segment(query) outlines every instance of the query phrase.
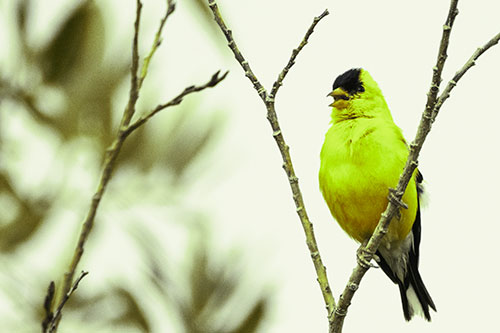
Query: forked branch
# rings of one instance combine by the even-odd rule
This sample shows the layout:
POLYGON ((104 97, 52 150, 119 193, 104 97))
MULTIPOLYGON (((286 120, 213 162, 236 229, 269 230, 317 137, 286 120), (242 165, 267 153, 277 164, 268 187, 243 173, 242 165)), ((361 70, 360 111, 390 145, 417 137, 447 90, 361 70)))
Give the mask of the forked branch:
POLYGON ((289 147, 286 143, 278 121, 274 102, 275 96, 286 75, 295 62, 296 57, 306 44, 315 27, 320 20, 330 13, 326 9, 319 17, 315 17, 312 23, 298 47, 293 50, 291 58, 283 69, 274 83, 270 94, 267 92, 251 69, 249 64, 239 49, 233 37, 232 32, 225 24, 217 5, 214 0, 208 0, 209 6, 213 13, 215 21, 216 21, 228 42, 228 46, 243 69, 246 77, 250 80, 258 94, 261 98, 265 105, 267 110, 267 118, 272 128, 274 138, 282 157, 283 163, 283 168, 286 173, 289 183, 298 215, 306 236, 306 241, 316 272, 318 281, 326 306, 329 318, 331 316, 335 307, 335 303, 327 277, 326 270, 321 258, 314 233, 313 226, 308 217, 299 185, 299 181, 295 173, 289 151, 289 147))

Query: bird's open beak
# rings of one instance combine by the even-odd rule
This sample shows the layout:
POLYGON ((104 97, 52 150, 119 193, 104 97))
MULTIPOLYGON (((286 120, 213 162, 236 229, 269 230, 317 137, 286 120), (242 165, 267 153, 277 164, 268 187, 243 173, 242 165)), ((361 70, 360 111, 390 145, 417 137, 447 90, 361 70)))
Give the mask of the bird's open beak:
POLYGON ((326 96, 330 96, 334 98, 334 102, 328 106, 336 106, 341 103, 345 103, 344 101, 350 100, 347 92, 341 88, 337 88, 330 93, 326 96))

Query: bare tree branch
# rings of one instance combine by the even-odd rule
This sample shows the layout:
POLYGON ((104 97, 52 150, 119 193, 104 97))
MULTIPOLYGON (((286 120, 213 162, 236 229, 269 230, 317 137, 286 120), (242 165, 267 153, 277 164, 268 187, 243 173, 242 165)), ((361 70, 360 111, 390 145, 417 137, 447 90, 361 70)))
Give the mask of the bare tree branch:
POLYGON ((314 20, 298 47, 292 51, 292 56, 274 84, 270 94, 265 89, 252 71, 248 62, 244 57, 238 47, 232 35, 232 31, 228 29, 214 0, 208 0, 208 4, 213 13, 215 20, 228 41, 228 45, 250 81, 266 106, 267 112, 267 118, 273 130, 273 136, 277 144, 281 154, 283 162, 283 167, 286 173, 293 196, 297 212, 303 227, 306 237, 306 241, 316 272, 318 281, 326 306, 329 319, 332 314, 335 307, 335 301, 327 278, 326 269, 322 261, 314 234, 313 226, 308 217, 299 185, 299 182, 294 170, 288 146, 285 141, 278 121, 275 109, 274 98, 286 75, 294 63, 298 54, 306 44, 317 23, 329 13, 326 9, 320 16, 314 18, 314 20))

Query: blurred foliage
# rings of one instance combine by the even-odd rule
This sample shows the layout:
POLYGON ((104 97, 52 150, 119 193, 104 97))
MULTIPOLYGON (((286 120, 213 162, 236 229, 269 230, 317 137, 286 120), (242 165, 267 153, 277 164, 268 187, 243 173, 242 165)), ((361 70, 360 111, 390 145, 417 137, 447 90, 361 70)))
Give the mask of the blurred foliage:
MULTIPOLYGON (((106 60, 105 15, 94 1, 76 1, 76 5, 55 29, 45 45, 36 47, 30 44, 28 36, 31 28, 31 21, 37 14, 33 9, 34 0, 18 0, 13 7, 16 26, 13 47, 18 47, 19 54, 14 69, 0 71, 0 118, 8 113, 25 112, 38 126, 48 129, 60 139, 62 146, 83 138, 91 140, 97 148, 96 155, 101 156, 114 138, 117 124, 113 120, 113 101, 118 90, 128 79, 130 63, 130 41, 124 41, 123 49, 111 50, 112 57, 106 60), (59 102, 51 103, 45 94, 48 90, 56 93, 59 102), (4 107, 3 100, 9 100, 16 107, 16 112, 4 107), (11 75, 4 73, 24 73, 26 77, 11 75)), ((183 279, 188 285, 186 293, 172 292, 180 289, 165 267, 166 253, 159 253, 159 247, 152 247, 158 236, 153 231, 146 242, 138 236, 134 237, 149 265, 146 279, 161 297, 164 303, 174 310, 185 332, 222 332, 233 333, 256 332, 265 317, 269 301, 268 296, 258 295, 253 299, 245 300, 244 304, 254 304, 247 310, 231 311, 231 318, 219 319, 224 315, 220 310, 231 306, 241 281, 231 261, 216 261, 210 253, 207 244, 203 242, 186 258, 191 264, 183 279)), ((154 168, 160 168, 171 175, 173 192, 185 172, 220 131, 221 121, 216 116, 202 123, 193 121, 198 111, 179 107, 169 130, 151 135, 144 126, 128 138, 119 156, 117 173, 122 168, 133 169, 139 178, 154 168)), ((10 214, 0 214, 0 255, 4 258, 15 255, 21 246, 31 242, 47 222, 51 212, 61 208, 54 205, 62 188, 45 189, 42 193, 21 191, 12 171, 0 163, 0 210, 10 214)), ((142 332, 150 332, 154 318, 149 315, 144 298, 139 297, 137 287, 118 284, 90 296, 80 289, 71 297, 66 310, 69 317, 77 317, 84 323, 90 322, 113 328, 134 328, 142 332)), ((45 315, 42 297, 32 301, 34 307, 26 310, 25 316, 41 323, 45 315)), ((208 28, 214 25, 204 1, 192 0, 192 7, 208 28)), ((0 133, 1 150, 16 150, 11 143, 22 144, 17 137, 11 138, 0 133)), ((26 287, 19 281, 20 290, 26 287)))
MULTIPOLYGON (((174 272, 183 271, 180 277, 176 277, 165 262, 166 253, 158 250, 161 246, 158 239, 152 232, 137 225, 130 231, 143 255, 147 268, 143 273, 145 277, 144 281, 150 281, 153 291, 163 302, 161 315, 166 316, 172 311, 178 319, 181 332, 192 333, 253 333, 259 331, 269 307, 269 295, 256 291, 250 300, 241 299, 237 293, 241 283, 242 272, 237 268, 232 259, 217 260, 211 253, 208 243, 210 236, 205 231, 193 230, 195 239, 193 251, 187 253, 184 261, 189 262, 189 268, 184 271, 179 268, 174 272), (247 309, 248 303, 253 304, 247 309)), ((83 322, 92 322, 94 327, 134 328, 141 332, 152 332, 150 323, 154 321, 154 317, 146 309, 144 301, 148 298, 140 295, 145 292, 143 288, 135 286, 112 285, 109 289, 89 296, 79 291, 73 294, 65 308, 65 312, 83 322)), ((36 315, 41 322, 45 315, 44 308, 40 306, 36 315)))
MULTIPOLYGON (((210 236, 204 228, 193 229, 190 235, 194 238, 192 251, 186 253, 185 261, 190 263, 186 270, 176 269, 175 273, 182 272, 179 277, 171 271, 162 251, 158 251, 161 246, 158 240, 151 231, 140 227, 135 227, 130 231, 143 254, 147 268, 145 272, 147 280, 151 281, 154 291, 168 306, 166 311, 174 311, 184 333, 206 333, 210 332, 227 333, 246 333, 257 332, 265 317, 269 301, 269 296, 262 293, 249 300, 242 300, 236 295, 241 284, 242 272, 237 268, 233 259, 229 258, 220 261, 212 254, 208 245, 210 236), (249 309, 245 309, 249 302, 254 304, 249 309)), ((142 322, 147 322, 147 314, 142 318, 137 315, 141 312, 127 312, 129 316, 122 315, 118 322, 122 323, 129 321, 137 326, 142 322)))
POLYGON ((38 231, 44 220, 49 204, 47 198, 39 198, 34 201, 27 198, 20 197, 13 188, 10 182, 7 178, 5 174, 0 174, 0 184, 1 194, 8 197, 12 201, 8 201, 6 209, 13 210, 16 212, 15 217, 9 221, 5 221, 0 226, 0 252, 11 252, 20 244, 30 239, 36 231, 38 231))
MULTIPOLYGON (((63 86, 67 84, 72 84, 76 82, 75 78, 82 74, 82 69, 94 68, 102 59, 104 48, 104 37, 103 33, 104 27, 101 14, 92 1, 83 1, 66 19, 50 41, 39 53, 40 66, 43 72, 43 76, 46 82, 50 84, 54 84, 63 86)), ((20 24, 24 20, 19 20, 20 24)))
POLYGON ((92 320, 98 327, 100 321, 102 326, 118 328, 122 327, 132 327, 141 332, 151 332, 146 313, 143 309, 137 297, 129 290, 121 286, 112 286, 110 289, 93 296, 87 296, 80 292, 76 292, 69 300, 66 310, 72 313, 77 313, 82 322, 92 320))
POLYGON ((66 18, 47 45, 40 50, 35 51, 35 59, 37 67, 41 69, 42 76, 45 84, 58 87, 66 97, 67 104, 66 109, 55 119, 56 124, 55 129, 67 139, 75 136, 86 135, 99 138, 99 141, 104 148, 109 145, 114 134, 111 121, 112 117, 111 101, 113 93, 128 74, 129 63, 124 59, 116 58, 116 62, 112 64, 105 63, 103 59, 105 40, 103 17, 92 1, 84 1, 66 18))

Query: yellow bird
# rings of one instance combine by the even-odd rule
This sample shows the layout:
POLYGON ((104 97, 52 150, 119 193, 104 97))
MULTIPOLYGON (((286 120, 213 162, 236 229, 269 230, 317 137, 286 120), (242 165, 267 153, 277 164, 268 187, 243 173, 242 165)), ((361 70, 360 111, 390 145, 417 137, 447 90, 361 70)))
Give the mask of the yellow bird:
MULTIPOLYGON (((400 129, 394 122, 381 90, 366 70, 357 68, 349 70, 335 79, 332 92, 328 95, 333 97, 331 126, 326 134, 320 157, 319 183, 322 194, 333 216, 345 232, 356 241, 363 243, 368 241, 388 203, 388 188, 395 188, 408 156, 408 147, 400 129)), ((401 208, 399 213, 391 222, 389 229, 376 254, 380 266, 387 276, 399 287, 405 320, 409 321, 416 313, 423 316, 430 322, 429 306, 436 312, 436 308, 423 282, 418 269, 421 228, 419 198, 423 191, 421 174, 416 170, 403 196, 403 201, 409 208, 401 208)))

